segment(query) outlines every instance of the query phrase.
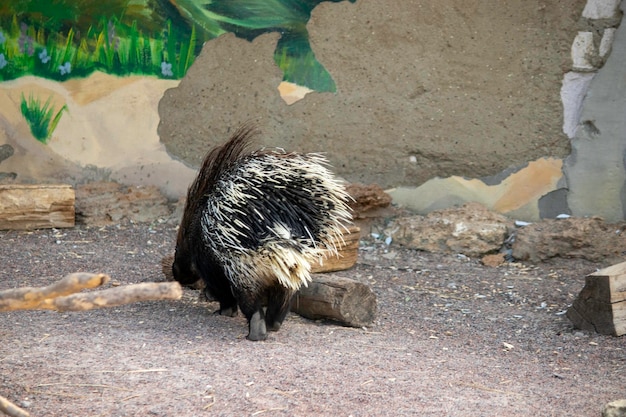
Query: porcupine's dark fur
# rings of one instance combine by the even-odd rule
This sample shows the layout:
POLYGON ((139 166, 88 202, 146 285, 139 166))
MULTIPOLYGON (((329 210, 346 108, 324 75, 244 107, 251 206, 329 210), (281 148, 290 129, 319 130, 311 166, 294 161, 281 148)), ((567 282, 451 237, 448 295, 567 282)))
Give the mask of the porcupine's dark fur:
POLYGON ((202 279, 206 285, 207 298, 220 301, 219 314, 236 315, 238 305, 248 320, 250 340, 265 340, 268 330, 278 330, 287 314, 293 294, 310 280, 310 263, 331 253, 338 253, 333 240, 352 218, 347 204, 348 196, 341 185, 327 168, 325 158, 318 154, 287 153, 281 150, 262 150, 251 152, 246 149, 255 131, 252 126, 244 126, 235 132, 227 143, 210 151, 205 158, 197 176, 188 191, 187 200, 177 238, 173 275, 181 284, 186 285, 202 279))

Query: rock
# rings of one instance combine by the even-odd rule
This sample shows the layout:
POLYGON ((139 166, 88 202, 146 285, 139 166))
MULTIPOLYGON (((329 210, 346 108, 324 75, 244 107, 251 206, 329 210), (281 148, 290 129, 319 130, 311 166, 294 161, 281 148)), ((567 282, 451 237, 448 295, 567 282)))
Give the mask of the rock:
POLYGON ((499 250, 502 246, 510 231, 514 228, 513 221, 502 215, 490 211, 478 203, 468 203, 459 208, 434 211, 425 216, 414 216, 398 218, 386 233, 394 238, 394 240, 407 247, 431 252, 450 253, 459 253, 472 257, 478 257, 499 250))
POLYGON ((379 185, 375 184, 366 185, 360 184, 350 184, 346 186, 346 190, 351 197, 355 200, 350 205, 354 212, 354 218, 360 218, 365 217, 367 213, 382 208, 386 208, 390 206, 392 199, 379 185))
POLYGON ((160 218, 167 218, 171 213, 166 199, 155 186, 127 186, 111 182, 97 182, 76 186, 76 215, 77 223, 88 225, 107 225, 125 221, 142 222, 154 221, 160 218))
POLYGON ((626 417, 626 399, 621 399, 609 403, 604 406, 602 413, 602 417, 626 417))
POLYGON ((626 227, 626 223, 610 224, 605 223, 603 219, 598 217, 584 218, 571 217, 566 219, 548 219, 518 229, 512 248, 512 256, 520 260, 534 262, 540 262, 553 257, 563 257, 582 258, 594 262, 604 262, 613 263, 622 262, 626 248, 626 234, 622 232, 626 227))
POLYGON ((486 266, 492 267, 496 267, 503 264, 505 261, 505 254, 503 253, 499 253, 497 254, 493 254, 485 255, 481 260, 482 264, 486 266))
POLYGON ((375 184, 364 185, 356 183, 346 185, 346 192, 355 200, 349 204, 352 210, 354 224, 360 229, 362 237, 369 236, 373 230, 379 232, 385 227, 384 223, 386 218, 394 217, 398 214, 396 208, 391 205, 392 199, 379 185, 375 184))
POLYGON ((0 146, 0 162, 1 162, 10 157, 14 154, 14 150, 12 146, 8 144, 4 144, 0 146))

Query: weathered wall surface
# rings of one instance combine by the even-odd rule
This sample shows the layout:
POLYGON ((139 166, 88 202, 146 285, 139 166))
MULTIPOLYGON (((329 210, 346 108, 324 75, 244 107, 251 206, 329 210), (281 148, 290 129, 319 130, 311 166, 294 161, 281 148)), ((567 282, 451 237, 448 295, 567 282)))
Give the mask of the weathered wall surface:
MULTIPOLYGON (((626 40, 626 25, 622 25, 616 30, 605 30, 601 39, 614 38, 610 55, 604 66, 591 81, 585 98, 582 103, 580 115, 572 140, 572 153, 565 161, 564 173, 567 179, 568 192, 567 201, 572 213, 579 216, 594 215, 601 216, 610 221, 616 221, 626 218, 626 40)), ((602 19, 614 18, 610 9, 591 10, 587 11, 602 19)), ((593 71, 597 69, 591 61, 586 67, 593 71)), ((616 6, 620 3, 614 0, 603 4, 608 7, 612 2, 616 6)), ((594 56, 593 51, 583 57, 594 56)))
POLYGON ((626 210, 626 140, 624 67, 626 43, 619 0, 440 0, 359 0, 354 2, 324 2, 315 8, 306 28, 315 55, 336 81, 337 93, 312 93, 290 105, 285 102, 285 84, 272 56, 280 35, 275 32, 259 36, 252 43, 228 34, 206 43, 201 54, 180 84, 121 77, 114 82, 103 74, 57 83, 25 77, 0 85, 0 177, 33 182, 63 181, 73 183, 109 178, 128 184, 154 184, 173 199, 183 195, 202 156, 210 147, 224 142, 234 127, 254 119, 264 133, 258 144, 283 147, 289 150, 326 152, 336 171, 350 182, 376 183, 389 188, 395 202, 421 213, 474 201, 514 218, 532 220, 568 213, 576 215, 602 215, 610 222, 624 218, 626 210), (68 109, 47 145, 36 142, 19 112, 20 94, 26 86, 54 99, 56 109, 65 104, 68 109))
POLYGON ((563 104, 563 130, 571 140, 571 153, 566 159, 544 158, 531 162, 510 175, 506 172, 478 181, 455 177, 432 180, 417 188, 400 188, 392 192, 395 201, 422 212, 470 201, 480 202, 493 209, 511 216, 529 220, 554 217, 562 213, 578 216, 597 215, 614 222, 625 217, 625 147, 626 124, 623 117, 626 108, 623 75, 626 44, 626 37, 620 24, 623 17, 619 0, 588 0, 577 26, 579 30, 572 44, 569 70, 563 77, 561 96, 563 104))
POLYGON ((265 135, 262 143, 299 151, 326 151, 338 173, 351 182, 378 183, 385 187, 402 185, 417 186, 432 178, 459 175, 473 178, 498 175, 503 170, 522 166, 541 157, 565 158, 570 152, 569 140, 562 130, 562 107, 559 94, 563 72, 570 67, 570 48, 584 4, 584 0, 541 1, 462 1, 406 0, 386 1, 360 0, 355 3, 323 3, 315 9, 307 27, 315 54, 336 80, 338 93, 312 93, 290 107, 280 100, 276 89, 281 79, 270 58, 277 37, 264 35, 251 44, 231 35, 206 43, 203 52, 178 88, 168 90, 160 104, 160 136, 170 153, 195 165, 208 148, 225 140, 230 129, 249 119, 256 119, 265 135))

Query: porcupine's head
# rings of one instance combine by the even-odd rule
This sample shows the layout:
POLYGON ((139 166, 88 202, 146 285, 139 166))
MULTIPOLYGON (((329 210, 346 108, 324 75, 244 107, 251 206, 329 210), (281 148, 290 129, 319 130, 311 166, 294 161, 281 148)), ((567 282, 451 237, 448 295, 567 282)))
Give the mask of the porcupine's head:
POLYGON ((197 176, 188 189, 186 201, 177 237, 175 256, 172 268, 174 279, 184 285, 189 285, 202 278, 198 269, 196 260, 198 256, 206 256, 206 253, 197 253, 203 249, 201 218, 203 209, 206 205, 206 200, 210 190, 214 187, 220 175, 232 164, 238 159, 245 150, 249 138, 255 133, 256 129, 252 124, 246 124, 237 130, 233 135, 227 146, 219 146, 208 152, 204 159, 197 176))

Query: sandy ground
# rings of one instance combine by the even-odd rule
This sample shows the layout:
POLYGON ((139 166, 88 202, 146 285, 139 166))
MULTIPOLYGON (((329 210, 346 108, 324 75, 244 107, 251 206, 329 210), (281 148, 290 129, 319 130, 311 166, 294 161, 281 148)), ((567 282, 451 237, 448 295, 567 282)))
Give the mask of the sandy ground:
MULTIPOLYGON (((577 260, 559 260, 539 266, 512 264, 490 269, 469 258, 428 254, 369 241, 363 242, 358 263, 353 269, 336 274, 369 283, 378 297, 379 310, 376 321, 366 329, 345 328, 329 322, 313 322, 291 313, 282 329, 264 342, 247 342, 245 319, 211 315, 216 305, 199 302, 197 292, 186 288, 182 301, 138 303, 117 308, 77 313, 34 311, 2 313, 0 331, 0 394, 26 408, 34 416, 193 416, 206 415, 331 416, 416 415, 451 416, 599 416, 603 404, 626 396, 624 339, 575 331, 563 313, 581 290, 585 275, 603 266, 577 260)), ((0 289, 45 285, 75 271, 104 272, 121 284, 162 280, 159 261, 174 248, 175 230, 170 224, 149 224, 25 232, 0 232, 0 250, 6 266, 0 272, 0 289)))

